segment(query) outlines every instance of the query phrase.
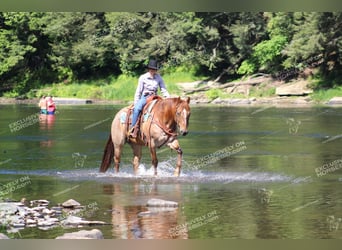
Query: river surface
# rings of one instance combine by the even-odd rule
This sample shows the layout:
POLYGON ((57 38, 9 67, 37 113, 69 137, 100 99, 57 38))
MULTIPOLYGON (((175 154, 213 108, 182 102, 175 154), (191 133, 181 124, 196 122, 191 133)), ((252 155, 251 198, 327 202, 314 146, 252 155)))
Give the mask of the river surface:
MULTIPOLYGON (((169 238, 200 239, 285 239, 342 238, 342 138, 342 109, 326 107, 298 108, 193 106, 188 135, 179 139, 184 153, 182 172, 180 178, 172 177, 177 154, 163 147, 157 151, 159 160, 158 177, 153 177, 149 154, 145 147, 139 176, 135 176, 131 167, 132 154, 129 144, 125 146, 119 175, 115 174, 112 166, 107 173, 99 173, 99 168, 114 114, 122 107, 106 105, 59 106, 57 115, 39 117, 36 107, 31 105, 0 105, 0 181, 2 185, 15 182, 16 187, 2 198, 18 200, 24 197, 28 200, 48 199, 53 206, 72 198, 87 207, 86 219, 101 220, 109 224, 83 229, 99 228, 106 239, 137 239, 142 238, 165 239, 169 238), (178 208, 155 211, 145 205, 151 197, 179 202, 178 208)), ((49 239, 80 229, 56 227, 51 229, 37 228, 26 228, 11 236, 14 238, 35 239, 49 239)))

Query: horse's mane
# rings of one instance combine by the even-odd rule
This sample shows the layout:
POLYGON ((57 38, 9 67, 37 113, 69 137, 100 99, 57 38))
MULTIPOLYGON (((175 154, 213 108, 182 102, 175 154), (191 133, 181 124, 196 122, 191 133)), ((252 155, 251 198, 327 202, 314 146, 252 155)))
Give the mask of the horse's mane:
POLYGON ((183 102, 186 102, 179 97, 179 96, 177 97, 171 97, 162 99, 163 103, 163 104, 167 105, 171 105, 176 104, 176 105, 183 102))
POLYGON ((156 114, 159 114, 159 119, 164 120, 164 119, 168 120, 172 117, 174 117, 174 112, 176 108, 176 107, 181 101, 180 97, 170 97, 168 98, 164 98, 159 101, 159 105, 156 105, 155 110, 156 114))

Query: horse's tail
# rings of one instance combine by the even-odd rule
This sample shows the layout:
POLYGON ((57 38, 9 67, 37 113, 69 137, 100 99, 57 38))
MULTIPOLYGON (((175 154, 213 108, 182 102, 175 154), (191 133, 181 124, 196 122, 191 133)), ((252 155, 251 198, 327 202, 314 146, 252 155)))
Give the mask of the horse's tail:
POLYGON ((104 152, 101 165, 100 168, 100 172, 106 172, 110 166, 112 162, 114 154, 114 145, 112 141, 112 137, 110 133, 105 149, 104 148, 104 152))

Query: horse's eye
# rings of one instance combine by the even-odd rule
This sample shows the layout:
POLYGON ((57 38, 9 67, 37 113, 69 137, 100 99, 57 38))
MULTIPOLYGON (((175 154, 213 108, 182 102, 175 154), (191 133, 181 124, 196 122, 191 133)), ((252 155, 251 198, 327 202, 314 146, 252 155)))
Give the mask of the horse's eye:
POLYGON ((180 112, 176 112, 176 114, 178 117, 181 113, 180 112))

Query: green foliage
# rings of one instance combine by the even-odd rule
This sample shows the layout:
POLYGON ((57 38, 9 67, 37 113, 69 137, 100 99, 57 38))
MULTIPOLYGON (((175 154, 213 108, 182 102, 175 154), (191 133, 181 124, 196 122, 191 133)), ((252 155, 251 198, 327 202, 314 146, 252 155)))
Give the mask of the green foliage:
POLYGON ((254 47, 254 51, 252 56, 254 56, 260 65, 264 65, 265 64, 273 61, 277 56, 281 55, 281 52, 287 41, 286 37, 285 37, 281 35, 275 35, 277 36, 273 36, 270 40, 266 40, 261 42, 254 47))
POLYGON ((320 89, 313 91, 315 92, 310 95, 311 96, 313 100, 320 102, 325 101, 327 101, 334 97, 341 97, 342 95, 342 86, 337 86, 329 89, 320 89))
MULTIPOLYGON (((315 67, 317 72, 327 79, 338 78, 342 69, 342 39, 341 35, 342 13, 338 12, 227 12, 83 12, 1 12, 0 20, 0 93, 11 91, 12 95, 23 95, 39 85, 58 83, 66 84, 89 81, 96 83, 98 79, 117 78, 121 75, 137 77, 142 73, 149 58, 156 58, 160 62, 163 74, 170 74, 169 82, 188 71, 193 76, 208 76, 213 79, 224 75, 231 80, 242 75, 251 74, 261 71, 265 73, 275 73, 290 68, 315 67), (314 65, 311 58, 319 58, 320 62, 314 65)), ((85 95, 102 96, 101 90, 90 90, 85 95)), ((73 94, 80 96, 77 90, 69 87, 73 94)), ((120 84, 116 81, 111 84, 120 84)))
POLYGON ((32 45, 35 43, 36 39, 33 33, 29 29, 28 25, 29 19, 29 14, 20 12, 16 13, 4 13, 0 14, 0 18, 4 20, 0 32, 0 84, 5 85, 11 85, 12 89, 20 94, 27 90, 27 83, 30 79, 32 75, 27 64, 27 57, 34 54, 36 48, 32 45), (6 81, 12 74, 12 81, 10 82, 6 81))
POLYGON ((239 68, 237 72, 239 74, 250 74, 254 73, 258 69, 268 72, 273 71, 272 68, 278 56, 280 56, 283 49, 287 42, 286 37, 280 35, 276 35, 269 40, 265 40, 256 45, 253 49, 253 52, 251 58, 244 61, 239 68))
POLYGON ((323 37, 323 33, 322 33, 317 29, 318 19, 319 13, 303 13, 300 19, 297 17, 300 21, 298 23, 295 27, 296 31, 292 39, 291 43, 288 44, 285 50, 286 54, 289 57, 283 63, 288 67, 293 66, 297 63, 306 59, 316 54, 316 55, 320 53, 324 48, 321 46, 320 41, 323 37))
POLYGON ((287 45, 291 32, 292 14, 281 13, 265 13, 265 16, 268 17, 267 30, 269 38, 261 41, 253 47, 250 56, 245 60, 241 64, 237 71, 238 74, 250 74, 254 73, 258 71, 262 71, 267 73, 271 73, 279 70, 279 62, 281 58, 283 49, 287 45))
POLYGON ((342 24, 342 12, 319 12, 307 13, 296 13, 295 18, 295 24, 294 28, 295 32, 290 43, 286 47, 284 51, 287 57, 283 64, 286 68, 297 67, 298 64, 302 64, 307 62, 311 62, 313 58, 321 58, 321 62, 312 67, 318 67, 320 74, 330 80, 331 80, 331 76, 338 77, 336 73, 341 71, 342 59, 341 55, 342 47, 342 35, 340 31, 340 28, 342 24))
MULTIPOLYGON (((114 100, 131 101, 133 100, 138 81, 137 77, 121 75, 116 78, 111 78, 94 81, 87 81, 69 84, 62 83, 58 84, 53 84, 48 87, 40 89, 34 92, 35 96, 38 97, 42 95, 51 95, 57 97, 69 97, 84 98, 97 99, 114 100)), ((180 95, 180 90, 176 84, 178 80, 182 81, 186 81, 189 79, 193 79, 190 75, 180 74, 176 73, 172 75, 167 75, 163 78, 170 94, 175 95, 180 95)), ((8 92, 5 96, 10 97, 14 93, 8 92)))
POLYGON ((285 36, 289 41, 293 35, 293 23, 294 17, 293 17, 295 13, 291 12, 276 12, 274 13, 266 12, 265 15, 268 19, 267 26, 267 30, 269 34, 270 37, 279 36, 285 36))
POLYGON ((252 97, 270 97, 274 96, 276 92, 276 88, 274 87, 268 87, 260 85, 262 86, 258 87, 251 87, 249 95, 252 97))
POLYGON ((242 75, 246 74, 249 75, 256 71, 256 64, 258 63, 253 62, 253 59, 248 59, 244 61, 243 61, 240 67, 238 68, 237 73, 242 75))
POLYGON ((205 92, 206 97, 211 101, 219 97, 223 96, 223 91, 219 89, 213 89, 215 88, 211 89, 205 92))

